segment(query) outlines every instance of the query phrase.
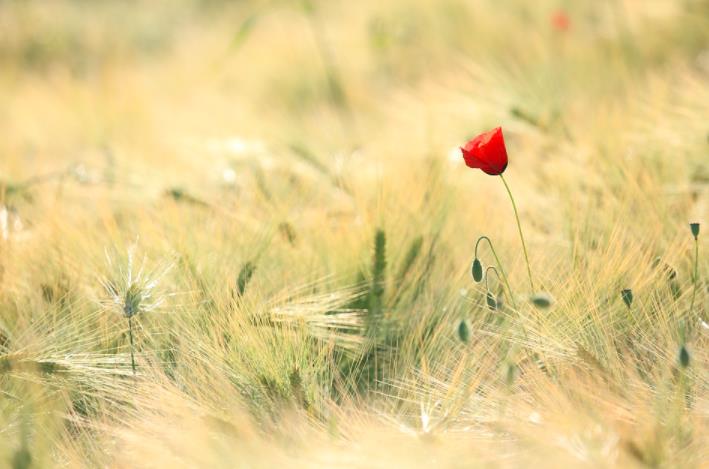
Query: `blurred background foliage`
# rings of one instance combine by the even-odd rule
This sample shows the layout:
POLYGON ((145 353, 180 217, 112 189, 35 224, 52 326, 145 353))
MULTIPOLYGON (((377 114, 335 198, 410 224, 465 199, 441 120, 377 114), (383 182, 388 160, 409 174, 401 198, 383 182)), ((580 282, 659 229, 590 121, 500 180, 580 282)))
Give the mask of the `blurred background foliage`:
POLYGON ((506 466, 701 466, 707 451, 707 256, 702 253, 697 308, 690 311, 692 248, 687 222, 707 222, 709 79, 709 0, 358 0, 126 0, 0 0, 0 430, 0 464, 89 466, 232 467, 240 457, 255 467, 332 465, 342 461, 377 467, 483 464, 506 466), (526 302, 524 261, 499 182, 463 167, 458 148, 468 137, 502 124, 510 153, 509 178, 519 202, 535 275, 555 304, 541 314, 526 302), (515 312, 500 294, 498 311, 488 308, 482 286, 470 282, 468 269, 475 240, 484 233, 492 238, 523 306, 515 312), (132 377, 125 319, 118 307, 129 266, 156 274, 153 297, 162 307, 135 317, 138 377, 132 377), (466 344, 457 340, 461 319, 467 326, 466 344), (689 365, 677 364, 683 346, 690 355, 689 365), (632 311, 620 294, 633 289, 632 311))

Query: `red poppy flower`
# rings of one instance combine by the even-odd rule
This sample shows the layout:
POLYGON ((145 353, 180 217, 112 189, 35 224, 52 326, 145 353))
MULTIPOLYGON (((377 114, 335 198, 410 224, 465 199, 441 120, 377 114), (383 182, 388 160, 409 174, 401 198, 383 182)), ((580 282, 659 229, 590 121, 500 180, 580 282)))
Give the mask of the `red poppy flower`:
POLYGON ((502 129, 499 127, 488 132, 482 134, 467 142, 461 149, 465 163, 468 167, 473 168, 480 169, 488 175, 501 175, 505 170, 508 163, 508 159, 502 129))
POLYGON ((569 29, 570 25, 570 20, 567 14, 563 10, 559 10, 554 13, 551 18, 551 22, 553 27, 558 31, 565 31, 569 29))

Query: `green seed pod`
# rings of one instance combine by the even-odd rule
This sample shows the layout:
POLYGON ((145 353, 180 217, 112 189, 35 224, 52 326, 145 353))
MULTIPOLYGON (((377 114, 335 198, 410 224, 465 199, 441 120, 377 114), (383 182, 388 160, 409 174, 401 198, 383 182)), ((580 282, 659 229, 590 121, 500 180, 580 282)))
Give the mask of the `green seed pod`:
POLYGON ((682 368, 686 368, 689 366, 690 362, 690 356, 688 351, 685 345, 681 345, 678 358, 679 363, 682 368))
POLYGON ((496 310, 497 308, 497 302, 494 295, 490 292, 488 290, 486 300, 488 308, 492 310, 496 310))
POLYGON ((478 283, 480 283, 483 279, 483 268, 482 264, 478 258, 475 258, 472 264, 471 271, 472 276, 474 281, 478 283))
POLYGON ((540 309, 546 309, 550 307, 553 302, 551 296, 545 292, 538 292, 531 296, 531 300, 534 306, 540 309))
POLYGON ((630 308, 633 302, 633 293, 631 289, 625 289, 621 291, 621 296, 623 301, 626 305, 629 309, 630 308))
POLYGON ((692 235, 694 236, 695 240, 697 239, 700 231, 700 224, 695 222, 696 223, 690 223, 690 227, 692 235))
POLYGON ((461 320, 458 326, 457 333, 458 331, 458 336, 461 341, 462 342, 466 344, 469 342, 470 335, 470 331, 467 323, 466 320, 461 320))

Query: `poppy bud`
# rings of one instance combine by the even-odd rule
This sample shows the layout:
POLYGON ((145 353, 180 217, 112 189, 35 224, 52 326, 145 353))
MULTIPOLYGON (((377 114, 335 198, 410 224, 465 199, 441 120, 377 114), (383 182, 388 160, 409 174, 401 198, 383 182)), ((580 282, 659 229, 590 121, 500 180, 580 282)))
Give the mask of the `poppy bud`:
POLYGON ((541 309, 546 309, 550 307, 552 303, 552 298, 547 293, 543 292, 539 292, 531 296, 531 300, 534 306, 541 309))
POLYGON ((483 277, 483 269, 482 264, 478 258, 476 257, 473 262, 472 264, 471 273, 473 278, 475 282, 479 283, 482 281, 483 277))
POLYGON ((630 308, 633 302, 633 293, 631 289, 625 289, 621 291, 621 296, 623 301, 626 305, 629 309, 630 308))
POLYGON ((700 224, 695 222, 696 223, 690 223, 690 227, 693 237, 694 235, 695 240, 699 238, 698 237, 700 229, 700 224))
POLYGON ((690 362, 690 356, 688 351, 685 345, 681 345, 678 358, 679 363, 682 368, 686 368, 689 366, 690 362))
POLYGON ((468 343, 470 337, 470 333, 469 328, 466 321, 465 320, 461 320, 458 326, 457 333, 458 331, 458 336, 461 341, 462 342, 466 344, 468 343))
POLYGON ((490 292, 488 290, 486 299, 487 303, 487 306, 492 310, 496 310, 497 308, 497 302, 494 295, 490 292))

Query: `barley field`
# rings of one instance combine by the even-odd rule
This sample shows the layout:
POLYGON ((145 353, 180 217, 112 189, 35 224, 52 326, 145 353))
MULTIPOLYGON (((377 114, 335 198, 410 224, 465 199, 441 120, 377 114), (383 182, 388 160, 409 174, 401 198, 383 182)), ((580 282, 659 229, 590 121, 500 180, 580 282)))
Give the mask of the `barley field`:
POLYGON ((0 1, 0 467, 215 468, 708 468, 709 458, 709 2, 705 0, 244 0, 0 1), (470 138, 501 126, 509 159, 503 179, 466 166, 460 150, 470 138))

